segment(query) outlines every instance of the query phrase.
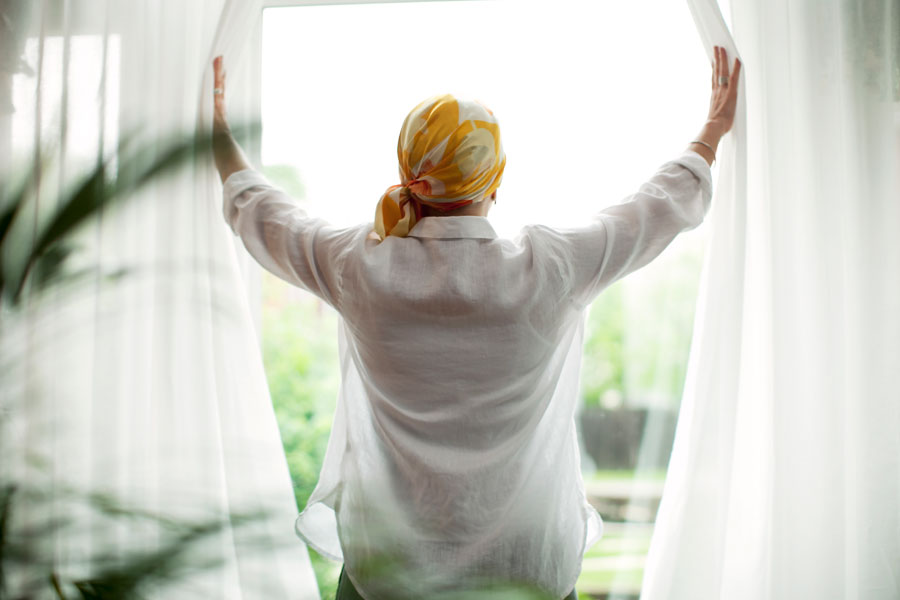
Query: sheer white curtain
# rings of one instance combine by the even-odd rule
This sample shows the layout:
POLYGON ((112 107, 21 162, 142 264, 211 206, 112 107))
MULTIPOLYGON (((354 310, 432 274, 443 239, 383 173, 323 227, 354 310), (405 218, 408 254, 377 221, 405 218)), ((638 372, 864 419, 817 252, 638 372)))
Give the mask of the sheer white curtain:
MULTIPOLYGON (((105 210, 76 237, 81 246, 69 266, 90 269, 91 275, 76 285, 29 298, 19 308, 4 304, 0 317, 2 361, 2 491, 11 491, 12 524, 2 539, 5 549, 27 547, 35 555, 20 562, 4 551, 6 584, 20 592, 36 582, 39 597, 52 596, 48 576, 53 572, 68 595, 74 580, 101 577, 140 555, 147 557, 167 547, 174 551, 138 565, 146 583, 128 593, 161 598, 319 598, 306 548, 292 533, 296 507, 232 237, 221 217, 221 189, 209 156, 200 156, 175 173, 155 180, 120 206, 105 210), (225 520, 203 536, 188 527, 225 520), (161 578, 146 577, 162 562, 161 578), (176 543, 180 536, 197 538, 190 543, 176 543), (118 279, 104 275, 125 268, 118 279), (85 494, 104 494, 110 501, 85 494)), ((240 121, 249 100, 245 42, 262 15, 259 2, 234 0, 24 1, 0 1, 4 19, 0 129, 0 165, 6 185, 25 174, 39 184, 40 191, 14 225, 17 244, 4 244, 3 265, 11 264, 55 207, 61 192, 100 160, 113 160, 119 139, 133 138, 159 156, 176 134, 189 134, 209 126, 212 100, 211 59, 224 51, 229 70, 229 94, 233 120, 240 121)))
POLYGON ((732 0, 733 43, 714 0, 688 0, 705 46, 724 45, 734 57, 735 41, 746 69, 737 125, 719 151, 720 173, 710 218, 711 236, 702 284, 690 364, 671 463, 645 572, 642 599, 900 598, 900 395, 895 384, 900 362, 900 239, 900 144, 897 121, 900 79, 900 7, 891 0, 819 2, 772 0, 732 0))

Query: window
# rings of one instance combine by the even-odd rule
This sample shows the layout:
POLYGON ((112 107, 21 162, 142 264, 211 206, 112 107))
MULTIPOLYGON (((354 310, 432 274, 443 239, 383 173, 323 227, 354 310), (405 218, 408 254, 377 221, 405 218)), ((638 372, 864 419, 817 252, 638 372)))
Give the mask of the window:
MULTIPOLYGON (((662 164, 682 151, 704 122, 709 98, 709 67, 686 5, 665 0, 644 0, 629 3, 457 1, 326 5, 265 9, 262 40, 262 158, 267 174, 304 204, 310 212, 343 226, 371 220, 380 194, 397 180, 396 140, 404 117, 423 98, 446 91, 484 101, 499 118, 508 163, 490 219, 501 236, 513 236, 524 224, 576 225, 603 207, 620 202, 662 164)), ((582 425, 586 488, 607 523, 607 536, 587 554, 577 589, 583 596, 637 595, 671 444, 689 348, 704 234, 702 229, 681 236, 657 261, 604 292, 590 310, 582 372, 582 425)), ((267 274, 264 280, 263 337, 265 363, 301 507, 315 484, 324 451, 338 385, 335 314, 327 306, 267 274)), ((339 568, 314 559, 324 596, 332 593, 339 568)))

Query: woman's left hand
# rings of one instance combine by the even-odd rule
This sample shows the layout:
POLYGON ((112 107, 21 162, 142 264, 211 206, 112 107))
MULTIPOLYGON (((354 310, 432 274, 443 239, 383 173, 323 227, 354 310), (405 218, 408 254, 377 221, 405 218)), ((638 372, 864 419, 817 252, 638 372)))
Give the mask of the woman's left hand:
POLYGON ((234 138, 227 122, 225 111, 225 75, 222 56, 218 56, 213 60, 214 74, 214 107, 212 144, 215 163, 223 183, 232 173, 242 170, 251 168, 249 161, 234 138))

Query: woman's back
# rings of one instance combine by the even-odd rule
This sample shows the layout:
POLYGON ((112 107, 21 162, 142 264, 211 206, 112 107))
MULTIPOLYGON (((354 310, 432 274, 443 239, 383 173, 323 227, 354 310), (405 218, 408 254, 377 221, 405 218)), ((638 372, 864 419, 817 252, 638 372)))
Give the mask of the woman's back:
MULTIPOLYGON (((419 414, 431 437, 440 434, 434 431, 434 422, 443 420, 449 408, 458 419, 475 418, 478 411, 513 410, 509 400, 552 388, 553 382, 541 380, 551 355, 558 352, 563 324, 577 318, 581 311, 566 297, 562 275, 540 255, 535 256, 530 237, 524 235, 514 242, 497 238, 486 217, 464 217, 425 218, 406 239, 390 238, 379 244, 368 242, 365 250, 347 261, 343 273, 345 292, 341 311, 358 352, 359 366, 367 371, 368 392, 389 398, 412 414, 419 414)), ((481 429, 491 430, 489 414, 480 414, 478 420, 468 423, 472 436, 465 448, 478 441, 481 429)))
POLYGON ((563 595, 571 589, 586 541, 600 533, 601 520, 586 502, 582 490, 573 416, 581 348, 582 311, 567 293, 567 280, 552 256, 535 250, 531 229, 514 241, 498 239, 484 216, 423 218, 405 239, 365 240, 363 250, 349 254, 342 268, 342 359, 347 445, 343 457, 338 520, 346 568, 358 588, 376 597, 425 597, 443 588, 477 587, 516 583, 563 595), (385 565, 392 565, 402 577, 394 579, 385 565))

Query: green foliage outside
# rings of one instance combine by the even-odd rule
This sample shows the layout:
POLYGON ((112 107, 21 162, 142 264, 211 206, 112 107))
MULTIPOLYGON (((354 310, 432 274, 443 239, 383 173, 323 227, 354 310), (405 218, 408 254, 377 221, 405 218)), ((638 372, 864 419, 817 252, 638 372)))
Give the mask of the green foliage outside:
POLYGON ((586 326, 581 382, 582 398, 586 407, 601 406, 613 408, 623 405, 676 409, 679 403, 687 366, 697 289, 702 261, 702 240, 693 232, 680 237, 654 262, 604 290, 591 306, 586 326))
MULTIPOLYGON (((263 279, 263 353, 267 378, 294 486, 295 497, 300 508, 304 507, 315 486, 323 460, 334 412, 339 383, 337 336, 337 317, 333 310, 309 295, 266 273, 263 279)), ((336 590, 340 566, 309 550, 323 598, 332 598, 336 590)))
POLYGON ((625 358, 622 351, 625 340, 625 329, 623 289, 621 285, 614 285, 602 293, 594 302, 589 313, 585 333, 585 342, 581 381, 582 398, 586 406, 596 406, 613 404, 618 400, 625 386, 625 358))
POLYGON ((295 167, 291 165, 275 164, 277 165, 266 165, 263 170, 265 175, 274 183, 279 186, 288 194, 292 197, 301 201, 305 199, 305 186, 303 185, 299 170, 295 167))
POLYGON ((294 294, 299 294, 280 281, 267 275, 264 282, 263 349, 270 391, 274 401, 289 465, 294 482, 295 495, 300 506, 305 505, 317 480, 331 426, 339 384, 336 315, 331 309, 311 298, 289 299, 294 294))

